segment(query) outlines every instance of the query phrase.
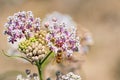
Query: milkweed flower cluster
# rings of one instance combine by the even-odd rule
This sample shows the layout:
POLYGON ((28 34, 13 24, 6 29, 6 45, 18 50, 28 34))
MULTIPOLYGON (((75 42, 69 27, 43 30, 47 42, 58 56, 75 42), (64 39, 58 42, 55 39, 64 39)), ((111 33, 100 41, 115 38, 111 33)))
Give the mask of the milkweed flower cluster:
POLYGON ((72 72, 70 72, 66 74, 65 75, 58 71, 56 74, 57 78, 56 80, 81 80, 81 77, 80 76, 75 74, 72 72))
POLYGON ((33 62, 38 60, 42 60, 47 54, 47 50, 45 46, 47 45, 45 45, 46 41, 45 43, 45 37, 46 31, 42 30, 38 31, 40 32, 35 33, 34 37, 32 37, 24 41, 20 42, 19 46, 19 50, 26 55, 26 56, 29 60, 33 62))
POLYGON ((39 80, 39 78, 37 74, 38 73, 35 73, 31 74, 31 71, 27 69, 26 72, 27 76, 25 77, 24 77, 20 74, 17 76, 16 80, 39 80))
POLYGON ((5 34, 9 35, 8 40, 9 42, 13 43, 17 41, 17 40, 22 38, 26 38, 30 37, 33 33, 40 30, 40 18, 34 18, 34 16, 31 11, 26 11, 28 12, 23 11, 19 11, 21 12, 16 13, 12 16, 10 16, 8 17, 8 21, 9 22, 5 23, 4 27, 5 25, 6 29, 4 32, 5 34))
POLYGON ((73 55, 71 54, 76 51, 80 51, 80 47, 81 47, 80 43, 80 39, 79 38, 76 34, 76 26, 74 22, 72 21, 70 17, 61 15, 62 14, 57 13, 53 13, 53 14, 48 16, 48 17, 44 19, 43 23, 46 28, 47 28, 49 32, 46 36, 46 40, 48 43, 48 47, 49 45, 50 50, 56 53, 58 53, 58 51, 66 52, 67 54, 67 56, 73 55))
POLYGON ((81 77, 79 75, 75 75, 75 74, 71 72, 67 74, 62 76, 61 79, 62 80, 81 80, 81 77))
POLYGON ((42 27, 44 28, 41 28, 41 22, 40 18, 34 18, 34 16, 31 11, 26 11, 28 12, 23 11, 19 11, 21 12, 16 13, 12 16, 8 17, 8 21, 5 25, 6 30, 3 32, 8 35, 9 42, 13 44, 21 39, 24 38, 25 40, 20 42, 19 44, 19 48, 20 52, 24 53, 26 56, 28 58, 33 61, 35 60, 39 60, 45 57, 43 57, 44 56, 46 55, 46 51, 44 48, 47 48, 51 51, 55 53, 56 56, 59 52, 66 53, 65 55, 68 57, 73 56, 71 55, 75 52, 80 52, 85 53, 88 51, 90 43, 92 42, 92 38, 90 34, 89 36, 89 33, 85 32, 83 35, 82 37, 78 37, 77 34, 77 28, 75 23, 72 19, 72 18, 66 15, 63 15, 59 13, 55 12, 53 14, 49 15, 45 18, 44 18, 42 22, 42 27), (43 48, 40 48, 40 46, 43 47, 45 47, 43 48), (43 55, 42 53, 44 52, 45 54, 43 55), (41 56, 42 54, 42 57, 41 56))
MULTIPOLYGON (((66 53, 65 54, 65 56, 63 54, 59 54, 61 55, 61 57, 65 57, 66 56, 69 57, 75 52, 80 52, 84 53, 88 51, 90 43, 92 42, 92 38, 90 34, 89 36, 89 33, 84 33, 82 37, 78 37, 77 34, 77 30, 75 22, 71 19, 71 17, 55 12, 53 14, 49 15, 45 18, 44 18, 42 22, 42 27, 44 28, 41 28, 41 22, 40 18, 34 18, 34 16, 31 11, 26 11, 28 12, 23 11, 19 11, 21 12, 16 13, 12 16, 8 17, 8 21, 5 25, 6 30, 3 32, 8 35, 9 42, 13 44, 16 42, 20 41, 19 40, 20 39, 24 38, 24 40, 21 40, 21 42, 19 42, 18 49, 20 52, 24 53, 26 57, 32 61, 40 60, 44 58, 47 54, 45 54, 49 51, 45 49, 48 49, 53 52, 54 52, 56 56, 54 57, 59 57, 58 53, 66 53)), ((64 59, 63 58, 59 58, 62 59, 64 59)))
POLYGON ((58 80, 81 80, 81 77, 78 75, 73 74, 75 73, 69 72, 68 74, 64 75, 61 76, 61 79, 58 80))
MULTIPOLYGON (((49 57, 51 53, 54 53, 56 60, 57 63, 61 63, 65 58, 69 58, 71 59, 72 54, 75 52, 81 52, 85 53, 88 49, 91 44, 92 40, 92 36, 87 33, 81 35, 84 35, 79 37, 77 35, 77 28, 75 23, 72 19, 72 18, 66 15, 62 15, 62 14, 56 12, 52 14, 47 16, 42 22, 42 25, 41 23, 41 19, 39 18, 34 18, 34 16, 31 11, 26 11, 28 12, 22 11, 19 12, 14 14, 13 16, 9 16, 7 21, 4 26, 5 26, 5 30, 3 34, 8 35, 8 42, 15 44, 15 41, 18 45, 18 48, 19 52, 23 53, 25 56, 16 56, 26 60, 37 66, 39 73, 39 79, 36 73, 31 75, 29 70, 26 71, 27 75, 27 76, 25 79, 22 75, 18 75, 16 80, 43 80, 42 77, 42 69, 41 71, 42 66, 45 61, 49 57)), ((57 79, 59 80, 81 80, 80 76, 76 75, 72 73, 68 73, 68 74, 62 76, 57 79)), ((15 55, 14 57, 16 57, 15 55)))
POLYGON ((9 42, 15 44, 13 43, 18 41, 18 39, 25 38, 25 40, 21 42, 20 42, 19 46, 19 50, 26 55, 26 57, 33 61, 35 60, 39 60, 43 58, 44 58, 46 51, 44 48, 48 48, 48 49, 56 54, 60 52, 65 53, 66 53, 66 56, 71 56, 73 52, 81 51, 80 50, 81 46, 79 37, 76 34, 76 26, 75 24, 69 16, 65 16, 61 14, 57 13, 53 13, 53 14, 46 17, 43 21, 43 27, 47 29, 44 29, 40 28, 41 24, 40 23, 40 18, 34 18, 34 17, 31 11, 25 12, 26 11, 21 11, 17 13, 16 13, 8 18, 8 22, 6 23, 5 24, 6 30, 3 32, 9 36, 9 42))

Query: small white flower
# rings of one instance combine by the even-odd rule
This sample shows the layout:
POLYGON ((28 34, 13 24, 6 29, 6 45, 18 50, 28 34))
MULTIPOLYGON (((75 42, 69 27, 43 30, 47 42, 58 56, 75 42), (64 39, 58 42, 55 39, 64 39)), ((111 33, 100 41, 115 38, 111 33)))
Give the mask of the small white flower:
POLYGON ((81 80, 81 77, 78 75, 73 74, 75 73, 69 72, 68 74, 64 75, 61 76, 62 79, 59 80, 81 80))
POLYGON ((23 80, 22 75, 18 75, 16 79, 17 80, 23 80))

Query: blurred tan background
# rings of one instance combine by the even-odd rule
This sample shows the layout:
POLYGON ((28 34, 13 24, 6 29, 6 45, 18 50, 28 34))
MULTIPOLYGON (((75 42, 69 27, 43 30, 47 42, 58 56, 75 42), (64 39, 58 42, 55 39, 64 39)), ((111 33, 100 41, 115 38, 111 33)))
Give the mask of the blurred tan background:
MULTIPOLYGON (((13 15, 13 13, 24 10, 26 11, 31 10, 34 14, 37 18, 38 17, 44 18, 46 14, 50 13, 54 11, 57 11, 61 13, 69 14, 77 24, 78 26, 78 32, 81 27, 87 28, 91 33, 92 33, 94 41, 95 42, 89 53, 85 56, 85 61, 81 66, 79 73, 83 76, 83 80, 120 80, 120 0, 0 0, 0 50, 5 49, 3 50, 8 50, 6 35, 5 37, 2 33, 4 28, 3 26, 6 21, 6 19, 9 15, 13 15)), ((0 80, 15 80, 16 75, 20 73, 23 73, 25 69, 33 69, 31 70, 35 72, 37 71, 35 67, 30 64, 25 64, 27 63, 14 59, 8 58, 2 55, 0 55, 0 80)))

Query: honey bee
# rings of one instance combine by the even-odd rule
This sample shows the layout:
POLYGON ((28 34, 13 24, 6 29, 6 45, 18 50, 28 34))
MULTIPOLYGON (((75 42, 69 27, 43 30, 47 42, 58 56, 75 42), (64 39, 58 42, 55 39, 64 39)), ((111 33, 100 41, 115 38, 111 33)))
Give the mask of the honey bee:
POLYGON ((62 62, 64 58, 63 54, 65 54, 61 52, 63 51, 59 50, 58 49, 58 53, 55 55, 55 59, 56 63, 62 63, 62 62))
POLYGON ((70 55, 66 56, 65 53, 60 50, 58 50, 57 54, 56 54, 54 59, 53 62, 60 64, 58 63, 62 63, 65 64, 78 62, 79 61, 75 59, 70 55), (64 62, 63 63, 63 61, 64 61, 64 62))
POLYGON ((63 58, 62 53, 57 53, 57 56, 56 54, 55 59, 57 63, 61 63, 63 60, 63 58))

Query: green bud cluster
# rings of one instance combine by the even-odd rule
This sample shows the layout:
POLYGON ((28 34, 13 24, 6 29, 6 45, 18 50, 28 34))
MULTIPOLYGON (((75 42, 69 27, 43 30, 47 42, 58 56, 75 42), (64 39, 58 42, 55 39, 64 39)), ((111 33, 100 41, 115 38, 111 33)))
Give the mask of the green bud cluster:
POLYGON ((46 50, 47 51, 45 36, 46 38, 47 31, 43 30, 41 30, 33 35, 35 36, 33 37, 32 37, 28 39, 27 39, 19 44, 19 50, 25 54, 28 59, 34 62, 35 61, 43 59, 47 54, 46 50))
POLYGON ((38 40, 34 37, 32 37, 24 41, 19 44, 19 48, 18 48, 21 52, 25 53, 26 50, 28 46, 30 46, 32 43, 37 41, 38 40))

